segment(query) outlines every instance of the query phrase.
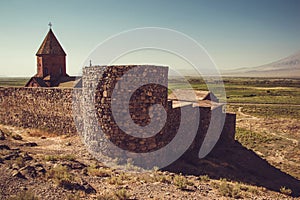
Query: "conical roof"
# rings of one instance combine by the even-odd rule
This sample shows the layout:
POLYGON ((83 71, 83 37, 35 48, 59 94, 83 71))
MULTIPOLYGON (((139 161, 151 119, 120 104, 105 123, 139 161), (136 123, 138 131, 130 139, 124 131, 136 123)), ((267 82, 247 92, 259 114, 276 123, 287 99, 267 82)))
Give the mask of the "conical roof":
POLYGON ((36 54, 37 56, 42 55, 63 55, 65 56, 66 54, 61 46, 59 42, 52 31, 51 27, 40 47, 37 53, 36 54))

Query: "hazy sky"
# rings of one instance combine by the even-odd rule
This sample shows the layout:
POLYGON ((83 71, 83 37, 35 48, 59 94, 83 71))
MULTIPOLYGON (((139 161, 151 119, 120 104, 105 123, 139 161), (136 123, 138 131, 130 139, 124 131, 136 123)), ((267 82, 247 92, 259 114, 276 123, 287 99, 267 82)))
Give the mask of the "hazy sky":
POLYGON ((184 33, 195 39, 199 43, 204 46, 219 68, 249 67, 265 64, 300 51, 300 0, 209 0, 205 1, 197 0, 113 0, 78 1, 44 0, 35 1, 31 0, 2 0, 0 4, 0 75, 11 76, 32 76, 36 71, 36 63, 35 54, 49 29, 47 24, 51 21, 53 25, 53 30, 67 54, 67 70, 71 75, 77 73, 78 68, 89 54, 98 44, 114 34, 133 28, 154 26, 173 29, 184 33))

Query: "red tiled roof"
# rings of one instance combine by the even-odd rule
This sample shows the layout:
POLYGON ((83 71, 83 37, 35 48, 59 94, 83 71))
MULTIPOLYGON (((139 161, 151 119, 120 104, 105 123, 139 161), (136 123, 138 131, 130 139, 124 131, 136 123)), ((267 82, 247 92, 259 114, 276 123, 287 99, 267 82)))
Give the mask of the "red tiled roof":
POLYGON ((66 54, 61 46, 59 42, 52 31, 52 29, 50 29, 44 40, 41 45, 37 53, 36 54, 37 56, 42 55, 61 55, 65 56, 66 54))

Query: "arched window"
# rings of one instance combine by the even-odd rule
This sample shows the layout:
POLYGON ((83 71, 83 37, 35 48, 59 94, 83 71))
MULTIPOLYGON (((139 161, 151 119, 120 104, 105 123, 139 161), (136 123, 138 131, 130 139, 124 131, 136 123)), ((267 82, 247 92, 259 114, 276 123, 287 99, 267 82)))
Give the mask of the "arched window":
POLYGON ((60 67, 59 70, 59 75, 63 74, 62 73, 62 67, 60 67))

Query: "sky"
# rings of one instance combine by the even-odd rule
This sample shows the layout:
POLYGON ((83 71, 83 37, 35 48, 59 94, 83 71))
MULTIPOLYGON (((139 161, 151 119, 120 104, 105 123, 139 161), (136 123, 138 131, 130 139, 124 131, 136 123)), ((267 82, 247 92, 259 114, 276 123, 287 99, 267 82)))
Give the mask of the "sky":
POLYGON ((18 0, 2 0, 0 4, 0 76, 17 76, 30 77, 36 73, 36 59, 35 55, 49 29, 48 25, 49 21, 53 24, 52 29, 63 47, 67 55, 67 72, 71 75, 76 74, 87 57, 95 47, 111 36, 130 29, 146 27, 159 27, 171 29, 184 33, 202 45, 216 64, 219 69, 228 69, 242 67, 253 67, 269 63, 300 51, 300 0, 187 0, 94 0, 64 0, 28 0, 24 1, 18 0))

